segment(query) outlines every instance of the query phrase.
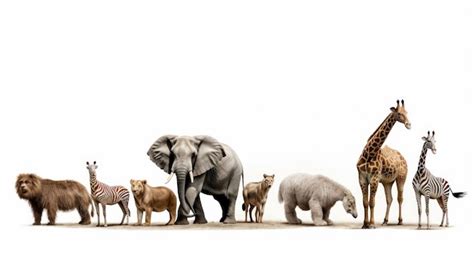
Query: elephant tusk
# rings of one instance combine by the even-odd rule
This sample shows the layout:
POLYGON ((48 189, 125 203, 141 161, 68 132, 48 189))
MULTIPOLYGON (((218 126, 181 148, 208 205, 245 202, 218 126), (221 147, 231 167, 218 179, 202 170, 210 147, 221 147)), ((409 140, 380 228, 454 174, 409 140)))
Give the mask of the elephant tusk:
POLYGON ((194 177, 192 171, 189 172, 191 184, 192 183, 194 182, 194 177))
POLYGON ((168 177, 165 183, 166 184, 168 184, 172 178, 174 173, 173 171, 168 177))

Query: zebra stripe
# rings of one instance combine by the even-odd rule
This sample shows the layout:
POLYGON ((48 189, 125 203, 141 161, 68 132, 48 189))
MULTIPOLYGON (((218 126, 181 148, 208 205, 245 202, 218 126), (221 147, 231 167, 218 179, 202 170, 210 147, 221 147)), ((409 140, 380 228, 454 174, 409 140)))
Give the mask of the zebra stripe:
MULTIPOLYGON (((419 218, 418 227, 421 228, 421 195, 425 197, 427 221, 427 226, 429 229, 429 200, 433 198, 437 200, 443 212, 442 222, 440 226, 443 226, 444 220, 446 216, 446 226, 449 226, 448 213, 448 205, 449 193, 452 191, 447 180, 439 177, 435 177, 425 166, 425 165, 428 146, 430 143, 428 138, 427 140, 423 145, 417 172, 412 182, 413 188, 414 188, 418 206, 418 212, 419 218)), ((457 197, 461 197, 466 193, 452 193, 457 197)))

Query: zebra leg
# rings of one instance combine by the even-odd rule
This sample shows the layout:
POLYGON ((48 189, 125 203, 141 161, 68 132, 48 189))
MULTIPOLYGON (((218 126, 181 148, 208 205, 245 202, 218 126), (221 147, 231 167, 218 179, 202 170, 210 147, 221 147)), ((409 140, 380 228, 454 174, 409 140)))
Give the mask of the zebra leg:
POLYGON ((445 218, 445 211, 443 202, 443 198, 441 197, 437 199, 437 201, 442 211, 442 220, 440 226, 441 227, 443 226, 445 218))
POLYGON ((429 200, 430 200, 429 196, 427 196, 425 195, 426 210, 427 220, 427 229, 430 229, 429 216, 429 200))
POLYGON ((390 182, 392 183, 385 183, 383 184, 385 193, 386 201, 386 211, 384 220, 382 224, 383 225, 387 225, 388 223, 390 208, 393 200, 392 193, 392 187, 394 182, 390 182))
POLYGON ((449 193, 448 196, 445 197, 443 201, 444 203, 444 208, 446 219, 446 223, 445 227, 448 227, 449 226, 448 211, 448 199, 449 193))
POLYGON ((100 225, 100 210, 99 203, 95 201, 94 201, 96 212, 98 220, 97 226, 99 227, 100 225))
POLYGON ((103 203, 101 204, 102 206, 104 221, 104 227, 107 227, 106 211, 106 204, 103 203))
POLYGON ((125 206, 124 205, 123 201, 120 201, 118 204, 120 207, 123 213, 123 215, 122 219, 120 223, 120 225, 123 225, 123 223, 125 219, 125 218, 127 215, 127 210, 125 206))
POLYGON ((416 200, 417 201, 418 211, 418 229, 421 229, 421 217, 422 213, 421 206, 421 193, 415 188, 414 187, 416 200))

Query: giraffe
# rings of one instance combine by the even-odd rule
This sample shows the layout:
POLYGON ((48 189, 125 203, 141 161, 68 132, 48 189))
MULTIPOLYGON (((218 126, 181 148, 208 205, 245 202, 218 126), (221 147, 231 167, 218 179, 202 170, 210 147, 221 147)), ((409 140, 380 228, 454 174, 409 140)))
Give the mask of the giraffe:
POLYGON ((403 190, 407 174, 407 163, 403 156, 397 151, 387 146, 382 146, 396 122, 404 124, 407 129, 412 128, 405 109, 404 100, 401 100, 401 106, 399 100, 397 100, 397 106, 390 108, 391 112, 370 137, 367 142, 357 163, 357 167, 359 178, 359 183, 363 194, 364 216, 364 220, 363 229, 370 228, 375 228, 374 223, 374 215, 375 197, 379 182, 383 184, 385 192, 387 206, 383 225, 388 224, 389 213, 392 200, 392 195, 391 191, 394 182, 396 182, 398 193, 399 214, 398 225, 403 224, 402 215, 403 190), (370 205, 370 222, 368 208, 370 205), (369 198, 369 185, 370 187, 370 201, 369 198))

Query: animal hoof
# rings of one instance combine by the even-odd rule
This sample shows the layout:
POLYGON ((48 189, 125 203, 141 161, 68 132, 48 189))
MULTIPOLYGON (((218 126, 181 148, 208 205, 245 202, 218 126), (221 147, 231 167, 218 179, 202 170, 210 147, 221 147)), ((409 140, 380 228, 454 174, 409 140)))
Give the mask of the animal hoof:
POLYGON ((91 221, 82 221, 78 223, 81 225, 90 225, 91 223, 91 221))
POLYGON ((55 223, 49 222, 46 224, 50 226, 52 225, 55 225, 55 223))
POLYGON ((32 225, 36 226, 41 225, 41 223, 33 223, 32 225))
POLYGON ((398 224, 399 225, 403 225, 403 220, 399 219, 398 224))
POLYGON ((328 226, 331 226, 335 223, 331 220, 330 219, 326 220, 328 226))
POLYGON ((204 224, 208 223, 206 219, 204 219, 198 218, 200 219, 195 219, 193 223, 194 224, 204 224))
POLYGON ((365 229, 369 229, 369 224, 368 223, 364 223, 362 227, 360 228, 365 229))
POLYGON ((223 223, 226 224, 235 224, 236 222, 235 218, 226 218, 223 223))
POLYGON ((175 223, 175 225, 188 225, 189 223, 190 222, 186 219, 181 219, 183 220, 177 220, 175 223))
POLYGON ((383 225, 388 225, 388 220, 386 219, 385 218, 382 224, 383 225))
POLYGON ((104 227, 107 227, 107 224, 104 224, 104 227))

